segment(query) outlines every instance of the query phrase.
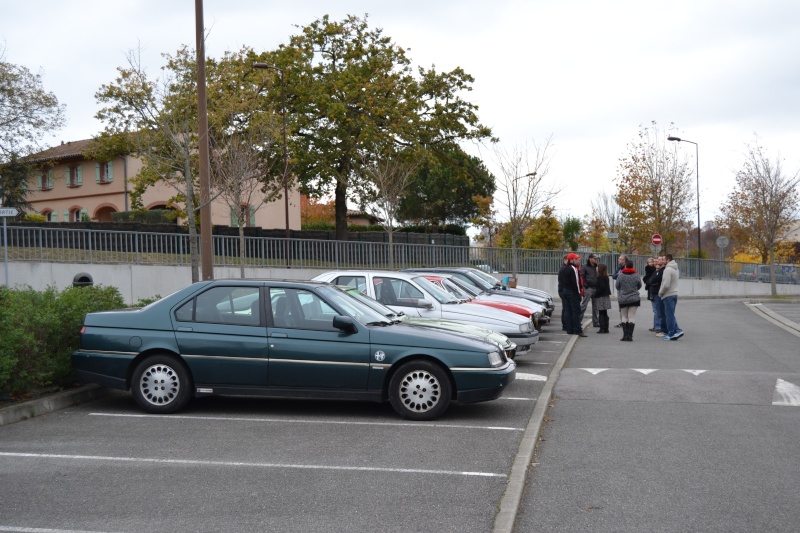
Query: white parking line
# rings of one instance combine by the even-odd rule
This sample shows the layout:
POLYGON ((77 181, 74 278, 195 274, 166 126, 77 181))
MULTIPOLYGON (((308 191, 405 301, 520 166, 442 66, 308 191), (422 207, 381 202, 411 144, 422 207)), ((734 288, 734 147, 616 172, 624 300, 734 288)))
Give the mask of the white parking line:
POLYGON ((345 471, 379 472, 400 473, 449 475, 475 477, 485 477, 506 478, 507 474, 472 471, 460 471, 392 468, 383 467, 336 466, 270 463, 236 462, 149 458, 75 455, 0 452, 0 457, 8 457, 31 458, 121 462, 186 465, 209 466, 220 466, 293 469, 345 471))
POLYGON ((76 530, 53 529, 49 528, 32 528, 26 527, 4 526, 0 525, 0 532, 34 533, 104 533, 104 532, 94 531, 76 530))
POLYGON ((535 401, 535 398, 515 397, 508 397, 502 396, 497 400, 502 400, 523 401, 535 401))
POLYGON ((89 416, 125 417, 132 418, 145 418, 157 420, 161 419, 167 421, 173 419, 198 420, 206 421, 210 420, 221 421, 275 423, 316 424, 346 425, 385 426, 394 427, 437 428, 515 431, 522 431, 522 428, 495 426, 482 426, 447 424, 422 422, 418 423, 406 422, 370 422, 348 421, 313 420, 270 418, 226 417, 179 415, 159 415, 137 414, 105 413, 93 412, 89 416))

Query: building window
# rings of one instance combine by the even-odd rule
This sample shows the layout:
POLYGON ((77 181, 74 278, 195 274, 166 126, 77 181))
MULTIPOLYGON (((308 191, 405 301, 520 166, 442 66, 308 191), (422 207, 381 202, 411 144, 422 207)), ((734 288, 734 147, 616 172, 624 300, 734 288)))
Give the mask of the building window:
POLYGON ((99 162, 95 164, 95 174, 96 182, 100 184, 105 184, 113 182, 113 161, 109 161, 104 163, 99 163, 99 162))
POLYGON ((79 165, 75 166, 67 167, 66 176, 67 186, 71 188, 78 187, 82 186, 82 167, 79 165))
POLYGON ((44 191, 53 189, 54 175, 53 168, 46 171, 42 171, 41 175, 38 178, 38 189, 44 191))

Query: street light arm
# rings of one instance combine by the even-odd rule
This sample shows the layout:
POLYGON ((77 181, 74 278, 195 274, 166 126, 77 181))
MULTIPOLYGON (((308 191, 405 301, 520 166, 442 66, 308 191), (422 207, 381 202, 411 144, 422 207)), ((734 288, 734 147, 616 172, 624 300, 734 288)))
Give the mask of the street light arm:
MULTIPOLYGON (((700 206, 699 174, 699 147, 698 143, 675 136, 668 136, 667 141, 687 142, 695 145, 696 151, 696 179, 697 211, 698 235, 698 260, 702 260, 701 247, 701 229, 700 206)), ((702 278, 702 268, 699 269, 699 277, 702 278)), ((702 266, 702 263, 698 264, 702 266)))

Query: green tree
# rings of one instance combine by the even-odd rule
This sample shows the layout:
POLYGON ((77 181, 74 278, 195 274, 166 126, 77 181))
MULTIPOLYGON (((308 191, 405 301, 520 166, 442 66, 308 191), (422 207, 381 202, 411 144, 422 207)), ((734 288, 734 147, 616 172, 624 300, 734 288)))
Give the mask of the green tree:
MULTIPOLYGON (((91 150, 109 154, 127 150, 143 160, 143 169, 131 181, 134 187, 132 193, 134 207, 140 206, 140 198, 148 188, 160 183, 168 185, 175 193, 168 203, 186 218, 189 230, 192 280, 199 281, 199 253, 197 247, 197 214, 202 207, 199 202, 198 129, 196 97, 196 56, 192 50, 183 45, 174 55, 165 55, 166 62, 160 78, 151 78, 141 66, 139 53, 135 51, 128 53, 128 67, 118 69, 119 75, 112 83, 102 86, 95 96, 103 106, 96 116, 106 124, 105 130, 91 150)), ((236 52, 227 52, 221 60, 207 59, 208 118, 210 143, 215 160, 216 178, 211 200, 236 188, 231 179, 252 181, 254 174, 260 182, 260 191, 266 201, 274 198, 282 176, 264 174, 277 156, 275 137, 278 130, 274 125, 278 116, 267 100, 267 75, 253 73, 252 63, 256 55, 246 48, 236 52), (241 153, 244 147, 251 148, 257 164, 245 175, 222 171, 223 167, 232 163, 224 161, 224 154, 241 153)), ((239 208, 242 200, 231 200, 239 208)), ((254 189, 247 184, 246 188, 250 193, 254 189)))
POLYGON ((576 217, 566 216, 562 224, 563 232, 562 231, 563 239, 571 251, 577 251, 579 244, 579 239, 583 230, 583 225, 581 219, 576 217))
POLYGON ((12 153, 6 163, 0 165, 0 205, 7 207, 16 207, 19 211, 18 218, 22 218, 27 212, 32 210, 32 206, 27 199, 27 195, 30 193, 30 175, 33 169, 31 165, 19 159, 16 154, 12 153))
POLYGON ((441 143, 452 143, 462 139, 481 139, 491 136, 490 130, 478 123, 475 106, 460 98, 457 93, 470 90, 473 79, 460 68, 444 73, 420 68, 416 79, 404 49, 391 42, 381 29, 370 29, 366 19, 348 15, 342 22, 331 21, 327 15, 306 26, 273 54, 265 54, 263 59, 283 70, 290 117, 293 124, 292 151, 298 177, 306 192, 317 197, 332 193, 335 197, 337 238, 344 239, 347 231, 346 216, 348 199, 360 205, 368 190, 357 168, 372 146, 390 143, 408 147, 420 145, 430 148, 441 143))
POLYGON ((436 228, 445 223, 452 223, 464 225, 481 216, 481 206, 475 198, 490 198, 495 191, 495 179, 479 158, 467 154, 458 146, 450 145, 441 150, 432 151, 414 176, 401 202, 399 215, 403 220, 436 228))
POLYGON ((39 142, 44 134, 49 133, 62 127, 65 121, 65 105, 59 104, 55 95, 43 88, 41 75, 32 73, 26 67, 6 62, 4 56, 0 53, 0 162, 8 162, 13 155, 23 157, 39 146, 39 142))

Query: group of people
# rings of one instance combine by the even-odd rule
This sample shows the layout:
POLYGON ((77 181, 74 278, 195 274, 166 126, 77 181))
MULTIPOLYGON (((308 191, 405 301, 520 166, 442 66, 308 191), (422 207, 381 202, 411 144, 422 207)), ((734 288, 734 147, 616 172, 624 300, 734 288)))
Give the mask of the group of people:
POLYGON ((675 310, 677 305, 679 269, 671 254, 648 259, 644 279, 638 274, 629 258, 623 254, 619 255, 618 268, 610 277, 607 265, 597 262, 597 255, 590 253, 585 264, 580 265, 581 257, 574 252, 563 257, 563 264, 558 275, 558 294, 562 301, 562 329, 570 334, 586 337, 582 325, 584 315, 591 301, 592 327, 599 327, 597 334, 609 334, 609 317, 608 312, 611 308, 611 278, 616 289, 620 318, 619 326, 623 331, 622 341, 632 341, 636 313, 641 304, 640 290, 644 287, 653 309, 653 326, 649 331, 666 340, 676 340, 684 335, 675 318, 675 310))

